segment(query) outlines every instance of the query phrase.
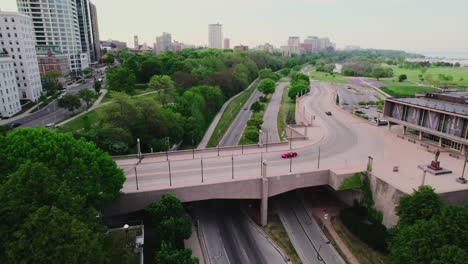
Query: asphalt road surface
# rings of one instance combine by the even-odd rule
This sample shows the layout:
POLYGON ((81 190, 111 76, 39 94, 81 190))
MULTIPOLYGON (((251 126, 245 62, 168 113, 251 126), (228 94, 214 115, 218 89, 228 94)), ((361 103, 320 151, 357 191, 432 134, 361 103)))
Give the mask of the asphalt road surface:
POLYGON ((282 256, 255 227, 253 222, 246 219, 247 216, 241 211, 236 201, 228 201, 219 200, 215 201, 200 202, 201 207, 198 214, 203 235, 206 245, 211 264, 235 264, 239 263, 246 264, 253 264, 286 263, 282 256))
POLYGON ((340 100, 340 107, 347 111, 351 113, 353 110, 353 106, 358 106, 359 102, 377 101, 384 97, 372 88, 355 85, 335 84, 339 87, 337 92, 339 96, 340 100))
POLYGON ((301 200, 297 198, 295 192, 290 192, 274 198, 274 205, 279 217, 285 228, 291 241, 295 248, 300 258, 304 264, 319 264, 323 263, 320 259, 321 256, 325 264, 343 264, 345 263, 333 247, 325 242, 329 241, 323 235, 318 224, 314 219, 310 217, 303 205, 301 200))
POLYGON ((280 109, 283 92, 285 88, 289 85, 289 83, 283 82, 279 82, 265 112, 263 117, 264 123, 262 126, 262 133, 263 131, 262 140, 263 143, 276 143, 280 142, 278 130, 278 114, 280 109))
POLYGON ((253 103, 258 100, 262 93, 256 89, 252 94, 243 107, 226 132, 224 136, 221 140, 219 144, 220 147, 227 146, 234 146, 238 144, 242 135, 247 122, 251 116, 253 112, 249 109, 253 103))

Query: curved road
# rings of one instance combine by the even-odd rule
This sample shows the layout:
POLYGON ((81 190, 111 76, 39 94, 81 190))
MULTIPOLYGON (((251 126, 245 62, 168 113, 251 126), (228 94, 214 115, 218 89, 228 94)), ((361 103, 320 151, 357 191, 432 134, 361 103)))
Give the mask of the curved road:
POLYGON ((272 96, 267 108, 263 117, 264 123, 262 126, 263 135, 262 140, 263 143, 276 143, 280 142, 280 139, 278 131, 278 115, 281 105, 282 97, 284 89, 289 85, 289 82, 279 82, 276 87, 275 91, 272 96))

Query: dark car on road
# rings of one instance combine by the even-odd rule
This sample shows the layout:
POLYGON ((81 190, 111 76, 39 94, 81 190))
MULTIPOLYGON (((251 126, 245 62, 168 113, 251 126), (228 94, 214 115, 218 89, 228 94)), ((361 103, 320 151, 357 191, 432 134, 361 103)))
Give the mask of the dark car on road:
POLYGON ((281 155, 281 156, 283 159, 288 158, 292 158, 297 156, 299 154, 296 152, 287 152, 282 154, 281 155))
POLYGON ((20 123, 12 123, 8 126, 10 126, 10 128, 16 128, 20 126, 22 124, 20 123))
POLYGON ((329 111, 324 112, 327 113, 325 114, 331 116, 333 114, 329 111))

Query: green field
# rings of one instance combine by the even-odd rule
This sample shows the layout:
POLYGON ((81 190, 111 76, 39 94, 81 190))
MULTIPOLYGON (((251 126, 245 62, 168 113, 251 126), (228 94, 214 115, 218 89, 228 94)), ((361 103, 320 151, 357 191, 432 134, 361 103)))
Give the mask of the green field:
POLYGON ((427 79, 438 80, 439 74, 443 74, 447 76, 453 76, 453 84, 460 88, 468 88, 468 67, 464 67, 454 68, 447 67, 427 68, 427 70, 424 74, 420 69, 403 69, 396 66, 388 66, 393 69, 394 73, 394 77, 389 79, 397 81, 400 74, 406 74, 408 78, 407 81, 413 83, 419 83, 429 85, 436 84, 429 81, 427 79), (423 75, 424 81, 422 81, 418 78, 421 73, 423 75))
POLYGON ((422 86, 416 86, 414 83, 406 81, 407 82, 395 82, 387 80, 381 81, 387 85, 388 86, 380 88, 381 90, 390 95, 394 97, 404 97, 413 96, 417 93, 431 92, 440 91, 440 90, 434 88, 422 86))
POLYGON ((90 124, 95 124, 100 121, 99 113, 99 109, 95 109, 67 123, 60 127, 61 130, 72 132, 80 130, 80 129, 84 128, 86 119, 85 116, 88 118, 90 124))
POLYGON ((349 83, 345 76, 344 76, 340 74, 336 74, 332 75, 328 73, 322 72, 316 72, 315 67, 311 67, 309 70, 309 74, 311 78, 312 79, 320 81, 324 81, 338 83, 349 83))
POLYGON ((220 140, 224 135, 233 121, 255 89, 258 85, 254 84, 247 90, 243 92, 229 103, 222 115, 206 147, 213 147, 217 146, 220 140))

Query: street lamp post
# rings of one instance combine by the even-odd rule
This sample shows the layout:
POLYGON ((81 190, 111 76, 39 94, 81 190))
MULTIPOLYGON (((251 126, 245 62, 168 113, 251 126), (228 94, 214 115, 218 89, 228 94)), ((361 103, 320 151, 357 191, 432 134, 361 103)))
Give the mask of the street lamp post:
POLYGON ((170 141, 169 137, 166 137, 167 141, 167 144, 166 157, 167 162, 169 160, 168 157, 168 153, 170 146, 169 140, 170 141))
POLYGON ((292 127, 290 127, 290 147, 289 145, 291 151, 292 147, 292 127))
POLYGON ((141 151, 140 140, 141 139, 137 138, 137 145, 138 159, 141 160, 141 151))
POLYGON ((268 152, 268 128, 266 131, 266 152, 268 152))
POLYGON ((168 166, 169 176, 170 186, 172 186, 172 180, 171 169, 170 160, 168 160, 168 166))
POLYGON ((232 164, 232 179, 234 179, 234 159, 233 154, 231 158, 232 164))
POLYGON ((201 159, 201 178, 202 184, 204 182, 204 178, 203 165, 203 156, 201 159))
POLYGON ((317 166, 318 170, 320 167, 320 158, 321 150, 320 152, 320 147, 319 145, 318 152, 318 166, 317 164, 318 168, 317 166))
POLYGON ((138 178, 137 171, 136 165, 134 168, 136 180, 136 189, 139 190, 138 178))
POLYGON ((129 225, 127 224, 126 223, 123 227, 125 231, 126 235, 126 241, 125 239, 127 245, 128 241, 128 235, 129 225))

